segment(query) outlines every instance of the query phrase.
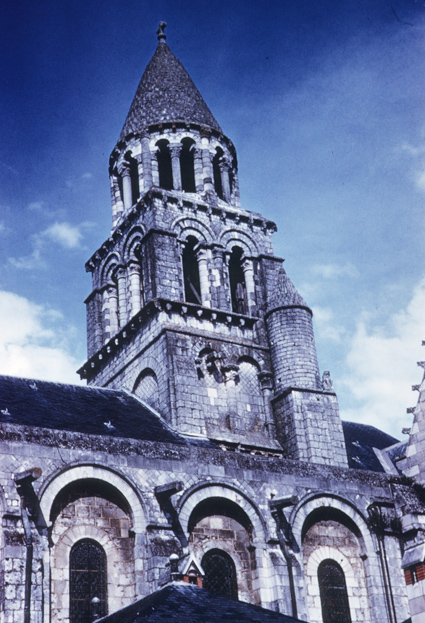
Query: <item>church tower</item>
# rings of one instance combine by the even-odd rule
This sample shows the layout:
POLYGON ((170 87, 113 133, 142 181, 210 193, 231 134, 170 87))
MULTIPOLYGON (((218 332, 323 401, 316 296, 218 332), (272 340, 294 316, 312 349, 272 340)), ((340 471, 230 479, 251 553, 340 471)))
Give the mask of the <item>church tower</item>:
POLYGON ((271 238, 276 224, 240 206, 236 148, 225 135, 183 66, 168 48, 162 21, 158 33, 158 46, 141 79, 117 144, 111 154, 109 167, 112 207, 112 233, 85 265, 92 274, 92 291, 87 300, 88 360, 78 372, 91 385, 128 390, 157 411, 165 421, 182 433, 206 436, 226 449, 283 456, 311 462, 347 466, 347 460, 337 401, 328 374, 320 378, 312 324, 312 313, 287 276, 280 258, 274 256, 271 238))

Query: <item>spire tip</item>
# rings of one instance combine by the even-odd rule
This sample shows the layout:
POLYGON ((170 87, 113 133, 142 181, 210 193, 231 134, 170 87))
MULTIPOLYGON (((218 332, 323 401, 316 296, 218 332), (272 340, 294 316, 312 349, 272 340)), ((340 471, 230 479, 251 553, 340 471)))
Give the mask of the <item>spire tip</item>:
POLYGON ((164 41, 166 40, 166 36, 164 30, 167 25, 166 22, 162 21, 159 23, 159 27, 156 34, 159 42, 164 41))

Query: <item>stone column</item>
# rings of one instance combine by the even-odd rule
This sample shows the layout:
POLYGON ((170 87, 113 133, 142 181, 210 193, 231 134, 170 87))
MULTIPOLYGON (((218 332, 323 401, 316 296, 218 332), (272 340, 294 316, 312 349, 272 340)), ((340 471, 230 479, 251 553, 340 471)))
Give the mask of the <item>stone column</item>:
POLYGON ((223 193, 223 197, 226 202, 230 203, 231 197, 231 193, 229 175, 229 171, 231 167, 230 163, 226 159, 222 158, 219 163, 223 193))
POLYGON ((105 342, 111 338, 118 330, 119 326, 118 319, 118 301, 117 290, 115 284, 108 284, 103 292, 102 310, 104 333, 104 340, 105 342))
POLYGON ((205 134, 201 137, 202 149, 202 158, 203 180, 203 187, 205 192, 214 192, 213 173, 212 158, 209 149, 209 136, 205 134))
POLYGON ((207 249, 202 247, 197 250, 197 257, 199 274, 202 305, 206 307, 211 307, 211 299, 209 279, 207 249))
POLYGON ((236 207, 240 207, 240 196, 239 185, 238 172, 236 168, 233 171, 233 181, 232 196, 234 200, 236 207))
POLYGON ((132 188, 130 171, 130 167, 128 163, 123 163, 121 170, 121 174, 123 183, 123 196, 124 208, 126 212, 131 208, 132 204, 132 188))
POLYGON ((193 148, 194 162, 194 166, 195 188, 197 193, 201 193, 204 187, 203 182, 203 171, 202 154, 202 150, 199 148, 193 148))
POLYGON ((182 191, 181 171, 180 162, 180 156, 182 149, 181 143, 176 145, 170 145, 169 147, 171 158, 172 167, 173 183, 173 189, 178 191, 182 191))
POLYGON ((265 409, 265 416, 264 427, 268 435, 272 439, 276 439, 276 434, 273 413, 271 405, 271 400, 273 396, 273 376, 272 372, 264 371, 260 372, 258 376, 261 388, 263 392, 263 397, 265 409))
POLYGON ((154 153, 155 157, 153 158, 151 162, 152 170, 152 182, 153 186, 159 187, 159 172, 158 157, 159 149, 156 145, 154 153))
POLYGON ((117 271, 118 296, 119 322, 121 328, 127 323, 128 319, 127 305, 126 278, 126 273, 125 268, 121 266, 117 271))
POLYGON ((246 300, 248 309, 248 313, 251 313, 253 309, 256 305, 255 292, 255 285, 254 278, 253 263, 250 258, 245 258, 242 262, 242 266, 244 273, 246 292, 246 300))
POLYGON ((138 182, 139 196, 135 199, 137 200, 142 196, 144 188, 143 179, 143 170, 142 155, 138 154, 135 158, 137 165, 138 182))
POLYGON ((111 189, 112 211, 113 223, 114 227, 122 215, 124 211, 124 207, 121 195, 119 183, 118 178, 116 174, 112 174, 110 177, 111 189))
POLYGON ((128 266, 129 283, 130 301, 130 316, 132 317, 137 314, 140 310, 142 305, 141 286, 140 272, 140 268, 139 264, 135 261, 131 261, 128 266))
POLYGON ((147 132, 144 132, 141 137, 141 156, 143 176, 143 182, 142 186, 145 193, 151 188, 153 184, 152 169, 152 157, 150 149, 149 140, 149 136, 147 132))

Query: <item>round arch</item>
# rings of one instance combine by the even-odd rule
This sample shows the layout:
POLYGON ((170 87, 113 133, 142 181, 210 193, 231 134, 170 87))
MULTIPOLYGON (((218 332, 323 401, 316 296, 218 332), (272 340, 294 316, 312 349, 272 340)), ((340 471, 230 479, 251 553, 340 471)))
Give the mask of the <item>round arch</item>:
POLYGON ((180 239, 187 239, 187 237, 191 235, 198 239, 198 242, 202 242, 210 244, 214 241, 214 235, 211 229, 206 225, 197 219, 186 217, 180 217, 172 223, 172 229, 177 232, 180 239))
POLYGON ((113 253, 107 257, 101 270, 101 284, 104 285, 113 279, 113 272, 114 270, 120 262, 118 255, 119 254, 113 253))
POLYGON ((134 486, 127 481, 123 476, 111 469, 90 464, 85 464, 68 468, 53 476, 44 484, 40 494, 40 511, 47 525, 51 525, 51 512, 55 500, 63 488, 75 482, 87 480, 100 480, 113 487, 124 496, 129 506, 130 511, 133 524, 133 530, 137 533, 141 533, 145 530, 147 523, 147 512, 134 486))
POLYGON ((265 542, 268 537, 268 532, 266 524, 259 510, 248 497, 245 493, 228 485, 217 482, 218 483, 204 483, 196 486, 188 490, 182 497, 178 506, 179 517, 183 529, 188 536, 189 532, 189 522, 192 514, 196 507, 202 502, 212 498, 222 498, 235 504, 241 508, 245 513, 250 521, 253 528, 253 541, 265 542))
POLYGON ((253 237, 244 232, 234 229, 228 229, 222 233, 219 239, 219 243, 223 245, 229 253, 231 252, 233 247, 240 247, 243 251, 244 255, 249 256, 258 255, 258 247, 253 237))
POLYGON ((301 544, 304 525, 309 515, 314 512, 323 509, 330 509, 338 511, 352 521, 358 530, 368 555, 373 555, 374 551, 374 546, 371 534, 364 518, 360 512, 349 502, 337 496, 327 493, 323 493, 309 496, 301 500, 293 510, 290 517, 290 521, 295 539, 301 544))
POLYGON ((122 255, 125 262, 131 259, 136 259, 136 248, 145 234, 145 231, 143 227, 138 225, 130 231, 125 240, 123 246, 122 255))

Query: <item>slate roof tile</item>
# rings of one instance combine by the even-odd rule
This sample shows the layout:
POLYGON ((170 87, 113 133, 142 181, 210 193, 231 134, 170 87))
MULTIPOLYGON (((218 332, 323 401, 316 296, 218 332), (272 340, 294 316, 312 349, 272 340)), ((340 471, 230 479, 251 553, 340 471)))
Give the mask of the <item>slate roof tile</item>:
POLYGON ((178 59, 173 55, 165 41, 160 41, 153 57, 147 66, 139 84, 121 133, 120 140, 124 139, 131 132, 139 132, 151 124, 180 121, 194 123, 207 126, 221 132, 221 129, 192 80, 178 59))
POLYGON ((127 607, 99 620, 98 623, 162 623, 166 621, 170 623, 237 623, 299 623, 299 619, 269 610, 224 596, 215 594, 205 589, 189 584, 181 582, 175 582, 164 587, 127 607))
POLYGON ((390 446, 398 442, 398 440, 384 432, 370 425, 359 424, 352 422, 343 421, 342 422, 347 451, 348 461, 349 468, 370 470, 378 472, 385 472, 373 449, 374 448, 381 450, 390 446))
POLYGON ((0 376, 0 422, 82 433, 140 440, 165 442, 188 445, 215 447, 213 443, 207 440, 184 437, 172 429, 149 407, 125 391, 93 387, 80 386, 4 376, 0 376))

